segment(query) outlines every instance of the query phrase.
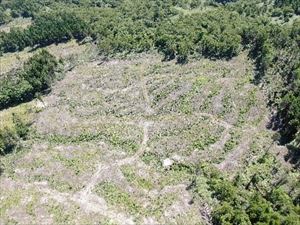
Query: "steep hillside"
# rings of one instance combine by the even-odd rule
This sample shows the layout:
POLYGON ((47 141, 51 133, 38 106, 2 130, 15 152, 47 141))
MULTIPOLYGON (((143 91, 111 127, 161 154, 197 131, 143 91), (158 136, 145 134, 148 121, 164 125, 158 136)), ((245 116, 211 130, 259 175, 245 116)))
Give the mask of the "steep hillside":
MULTIPOLYGON (((212 61, 204 59, 191 62, 185 65, 179 65, 174 62, 162 62, 159 55, 142 54, 126 60, 110 60, 96 59, 82 63, 66 73, 64 79, 55 84, 51 93, 30 105, 36 109, 31 134, 21 150, 2 159, 4 171, 0 178, 1 196, 1 211, 0 221, 4 224, 12 223, 25 224, 31 223, 64 224, 155 224, 159 223, 186 224, 211 223, 211 210, 217 202, 209 196, 213 193, 208 186, 205 174, 198 172, 202 161, 216 166, 227 176, 232 178, 241 173, 247 181, 255 173, 256 161, 268 151, 272 155, 280 149, 272 142, 272 133, 265 128, 269 115, 262 92, 251 81, 252 65, 243 54, 229 61, 212 61), (197 194, 189 187, 195 178, 203 180, 197 187, 197 194), (202 197, 197 200, 200 192, 202 197)), ((277 159, 271 164, 265 163, 260 169, 262 174, 271 175, 267 173, 275 164, 278 170, 268 178, 268 183, 258 182, 262 189, 270 189, 270 184, 285 176, 285 167, 277 159)))
POLYGON ((248 225, 300 225, 300 18, 299 1, 287 0, 61 0, 0 0, 0 224, 169 224, 248 225))

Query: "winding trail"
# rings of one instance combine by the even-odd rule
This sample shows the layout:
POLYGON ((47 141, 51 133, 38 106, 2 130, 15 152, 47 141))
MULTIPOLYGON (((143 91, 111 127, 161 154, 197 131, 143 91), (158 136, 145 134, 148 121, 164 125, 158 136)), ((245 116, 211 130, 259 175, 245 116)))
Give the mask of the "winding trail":
POLYGON ((134 156, 130 157, 117 161, 117 163, 116 163, 119 167, 128 164, 132 164, 142 156, 146 150, 148 141, 149 139, 149 134, 148 136, 149 131, 148 131, 150 126, 154 123, 149 121, 148 121, 144 121, 146 122, 143 122, 143 139, 140 147, 137 152, 136 152, 134 156))
POLYGON ((63 193, 49 188, 47 183, 41 182, 35 182, 34 184, 28 185, 38 188, 39 191, 43 193, 49 198, 55 200, 60 203, 65 204, 71 204, 70 201, 76 202, 79 206, 89 213, 99 213, 121 224, 134 224, 132 218, 128 217, 124 214, 109 209, 105 200, 92 192, 97 184, 107 179, 111 173, 112 169, 117 170, 122 166, 128 164, 132 164, 142 156, 145 151, 147 147, 147 143, 149 139, 148 132, 148 128, 154 123, 152 122, 146 121, 141 123, 143 127, 143 139, 141 145, 139 149, 134 156, 119 160, 117 162, 99 163, 95 172, 82 190, 74 194, 67 193, 63 193))
POLYGON ((47 186, 36 183, 38 186, 40 191, 47 195, 48 197, 53 199, 63 204, 69 203, 69 200, 76 202, 82 208, 86 211, 89 212, 99 213, 121 224, 134 224, 133 220, 125 215, 121 213, 109 209, 105 200, 97 195, 93 194, 93 190, 97 184, 107 179, 113 169, 118 170, 122 166, 128 164, 132 164, 142 156, 147 147, 147 143, 149 139, 148 133, 148 129, 152 124, 152 122, 146 121, 142 122, 143 130, 143 139, 141 145, 139 149, 134 156, 119 160, 117 162, 99 163, 95 172, 91 178, 82 190, 74 194, 64 193, 59 192, 48 188, 47 186))

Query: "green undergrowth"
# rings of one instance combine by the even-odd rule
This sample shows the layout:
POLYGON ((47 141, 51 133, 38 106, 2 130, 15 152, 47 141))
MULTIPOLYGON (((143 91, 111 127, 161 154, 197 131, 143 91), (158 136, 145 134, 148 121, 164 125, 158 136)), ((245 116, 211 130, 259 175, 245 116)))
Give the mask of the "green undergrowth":
POLYGON ((30 126, 32 122, 32 117, 36 109, 29 104, 25 104, 1 112, 0 115, 0 157, 7 154, 12 152, 20 147, 21 141, 26 139, 28 135, 30 130, 30 126))
POLYGON ((162 165, 163 158, 158 155, 159 154, 148 152, 146 152, 142 157, 143 162, 150 166, 157 172, 160 174, 159 185, 162 187, 169 185, 174 185, 182 183, 187 183, 191 180, 195 173, 196 169, 195 165, 191 163, 182 163, 176 162, 171 166, 168 168, 164 168, 162 165))
POLYGON ((224 152, 227 153, 231 151, 236 147, 237 147, 240 141, 241 135, 241 131, 237 130, 232 130, 229 132, 230 134, 231 135, 229 140, 227 141, 226 142, 224 146, 224 152))
POLYGON ((188 157, 193 151, 203 152, 209 148, 209 146, 217 142, 221 136, 225 128, 219 125, 214 120, 214 119, 206 116, 202 116, 196 117, 193 121, 192 117, 189 118, 185 116, 182 118, 188 118, 187 120, 177 120, 175 124, 171 117, 166 120, 165 125, 155 132, 148 145, 163 158, 173 154, 177 154, 188 157))
POLYGON ((242 126, 246 121, 248 116, 247 115, 250 109, 255 106, 256 103, 257 105, 257 91, 256 89, 252 89, 254 90, 250 90, 247 94, 247 97, 245 99, 245 104, 243 104, 243 106, 239 111, 239 113, 237 121, 237 126, 242 126))
POLYGON ((71 136, 61 135, 57 134, 43 135, 36 133, 35 135, 35 139, 40 140, 44 140, 56 145, 59 144, 77 144, 91 142, 97 142, 102 141, 107 142, 113 146, 113 147, 117 147, 129 153, 129 154, 133 154, 138 150, 139 146, 139 145, 135 140, 127 139, 116 134, 111 134, 104 132, 99 132, 91 133, 87 132, 89 133, 81 133, 78 135, 71 136))
POLYGON ((149 180, 152 178, 148 177, 147 178, 140 176, 142 175, 137 174, 137 171, 135 171, 135 168, 131 166, 123 166, 122 169, 121 168, 123 174, 127 180, 127 181, 131 183, 135 186, 142 189, 149 190, 153 189, 154 186, 153 181, 149 180))
POLYGON ((21 191, 11 191, 7 190, 6 195, 7 196, 3 198, 0 203, 0 214, 1 218, 5 218, 4 217, 7 212, 5 211, 12 209, 17 206, 18 206, 22 199, 21 191))
POLYGON ((53 200, 47 203, 47 209, 50 214, 51 216, 52 214, 55 223, 60 224, 72 224, 75 219, 76 215, 76 211, 74 208, 72 212, 70 212, 66 211, 65 207, 61 205, 53 200))
POLYGON ((148 165, 150 165, 158 169, 161 169, 162 168, 162 164, 161 159, 158 153, 150 152, 145 152, 142 156, 141 158, 143 162, 147 164, 148 165))
POLYGON ((93 162, 97 157, 97 150, 93 151, 84 150, 80 152, 71 157, 66 157, 66 156, 59 153, 54 152, 52 158, 62 163, 65 167, 74 171, 75 175, 80 175, 85 172, 92 169, 93 167, 93 162))
POLYGON ((40 200, 41 200, 41 196, 39 196, 39 194, 37 192, 33 191, 29 193, 30 195, 30 199, 28 203, 26 204, 25 209, 26 213, 34 218, 38 217, 36 212, 37 206, 40 200))
POLYGON ((150 203, 147 207, 147 209, 146 216, 153 216, 158 219, 158 221, 164 216, 165 210, 173 204, 178 198, 178 196, 174 193, 168 193, 162 196, 159 196, 153 199, 151 199, 150 203))
POLYGON ((126 192, 114 184, 109 182, 105 182, 97 185, 95 191, 99 196, 104 197, 108 204, 115 207, 119 207, 123 211, 128 213, 134 216, 134 220, 137 222, 141 222, 141 218, 150 216, 155 218, 159 221, 163 217, 165 210, 175 202, 179 197, 174 193, 167 193, 163 195, 159 195, 154 197, 148 198, 149 201, 147 205, 143 205, 137 200, 135 196, 126 192))
POLYGON ((190 164, 178 163, 174 163, 169 169, 161 171, 162 175, 160 182, 160 185, 163 187, 170 185, 175 185, 184 183, 185 184, 189 183, 192 179, 196 171, 196 167, 194 165, 190 164))
POLYGON ((205 95, 205 98, 201 106, 200 107, 201 111, 205 112, 210 111, 210 110, 212 106, 213 102, 212 102, 214 97, 216 97, 220 92, 222 87, 218 84, 212 83, 213 86, 208 91, 208 95, 205 95))
POLYGON ((143 211, 143 207, 131 196, 112 183, 106 182, 98 184, 95 188, 95 192, 106 199, 112 206, 116 206, 121 208, 122 210, 126 211, 131 214, 137 215, 141 215, 142 211, 143 211))
POLYGON ((38 174, 34 175, 30 176, 32 177, 28 177, 28 180, 32 182, 44 182, 46 181, 49 185, 52 188, 58 191, 63 192, 74 192, 78 191, 82 188, 82 184, 79 184, 74 182, 70 182, 57 174, 45 175, 41 174, 38 174))
POLYGON ((169 95, 180 87, 181 86, 177 83, 172 83, 172 84, 168 86, 161 91, 153 97, 153 105, 157 105, 160 101, 164 99, 169 95))
POLYGON ((198 139, 192 143, 193 150, 194 149, 196 149, 202 151, 202 150, 206 150, 206 148, 212 144, 213 144, 217 141, 219 137, 217 136, 212 135, 208 133, 204 133, 203 135, 202 132, 199 136, 199 139, 198 139))
POLYGON ((181 112, 187 114, 191 114, 193 110, 193 108, 191 102, 191 101, 194 96, 195 95, 199 93, 203 90, 203 86, 207 84, 210 80, 210 79, 204 76, 200 76, 198 77, 197 77, 192 86, 192 89, 185 95, 180 98, 179 108, 181 112))

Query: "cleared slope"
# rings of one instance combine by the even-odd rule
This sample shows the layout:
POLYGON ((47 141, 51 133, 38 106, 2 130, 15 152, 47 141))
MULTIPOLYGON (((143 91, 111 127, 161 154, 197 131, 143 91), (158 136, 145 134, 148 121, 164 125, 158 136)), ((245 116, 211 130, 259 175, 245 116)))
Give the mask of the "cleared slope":
POLYGON ((57 224, 61 223, 80 224, 115 224, 137 224, 177 223, 196 224, 209 222, 210 208, 213 202, 205 185, 201 188, 204 198, 199 202, 193 204, 193 194, 186 189, 197 174, 195 169, 199 162, 209 162, 231 176, 244 169, 261 154, 265 146, 271 145, 272 150, 277 147, 272 144, 271 133, 265 129, 268 113, 263 95, 256 86, 251 84, 252 66, 245 55, 241 55, 229 61, 212 61, 203 59, 184 65, 178 65, 173 62, 162 62, 159 55, 139 55, 129 60, 96 60, 81 64, 68 72, 62 81, 57 82, 50 95, 44 97, 39 113, 37 113, 30 140, 26 142, 24 150, 8 156, 3 161, 5 170, 0 179, 0 223, 17 222, 21 224, 57 224))

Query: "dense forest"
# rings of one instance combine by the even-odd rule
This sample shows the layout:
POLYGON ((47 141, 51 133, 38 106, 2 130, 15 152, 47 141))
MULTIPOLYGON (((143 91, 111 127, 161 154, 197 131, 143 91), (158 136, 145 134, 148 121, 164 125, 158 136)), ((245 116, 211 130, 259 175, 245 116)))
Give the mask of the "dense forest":
POLYGON ((58 63, 54 57, 46 51, 44 50, 39 53, 35 55, 25 64, 23 69, 13 74, 9 74, 5 77, 1 79, 0 100, 0 107, 1 109, 26 101, 30 100, 34 97, 36 93, 41 92, 45 90, 50 87, 51 83, 54 79, 55 75, 55 71, 58 63))
MULTIPOLYGON (((18 17, 31 17, 33 24, 26 29, 13 29, 8 33, 0 32, 0 54, 22 51, 26 48, 38 48, 75 39, 80 42, 87 38, 97 44, 99 53, 107 57, 126 56, 136 53, 156 51, 162 54, 165 60, 176 60, 178 64, 186 64, 191 59, 203 58, 228 60, 244 52, 248 52, 248 57, 254 61, 255 71, 253 82, 267 92, 268 104, 272 118, 268 127, 280 133, 280 143, 288 145, 299 161, 300 148, 300 1, 294 0, 205 0, 65 0, 1 0, 0 5, 0 24, 6 24, 18 17)), ((249 191, 249 185, 255 186, 255 177, 251 184, 246 185, 240 184, 237 177, 234 181, 226 180, 216 172, 212 172, 204 166, 200 169, 210 178, 209 186, 221 204, 213 213, 213 224, 299 224, 299 197, 293 199, 279 187, 262 194, 259 190, 249 191)), ((57 59, 44 50, 31 58, 20 70, 1 78, 0 91, 0 110, 30 100, 51 87, 58 65, 57 59)), ((22 129, 14 134, 0 132, 0 154, 7 154, 14 146, 11 137, 25 137, 26 127, 15 117, 15 122, 22 129)), ((194 190, 197 196, 196 186, 194 190)))

